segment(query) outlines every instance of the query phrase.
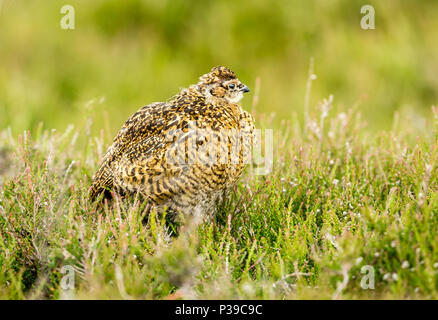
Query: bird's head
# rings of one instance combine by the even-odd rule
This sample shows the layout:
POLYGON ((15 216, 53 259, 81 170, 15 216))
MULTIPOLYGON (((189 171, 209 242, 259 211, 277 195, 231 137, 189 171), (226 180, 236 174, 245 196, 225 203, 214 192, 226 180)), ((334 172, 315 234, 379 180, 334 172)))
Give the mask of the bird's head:
POLYGON ((227 103, 236 103, 242 99, 243 93, 250 92, 249 88, 238 79, 234 73, 234 72, 227 68, 219 66, 220 67, 215 67, 208 73, 200 77, 198 85, 202 93, 206 96, 207 100, 212 100, 227 103))

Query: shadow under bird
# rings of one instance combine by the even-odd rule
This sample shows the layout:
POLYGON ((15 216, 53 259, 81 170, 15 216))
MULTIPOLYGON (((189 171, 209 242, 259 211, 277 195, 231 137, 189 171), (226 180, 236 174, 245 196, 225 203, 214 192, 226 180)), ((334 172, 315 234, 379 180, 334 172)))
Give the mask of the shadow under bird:
POLYGON ((103 193, 107 196, 113 191, 123 195, 134 195, 139 194, 153 204, 160 213, 165 209, 169 212, 199 219, 209 219, 215 214, 217 202, 225 196, 227 191, 235 184, 241 175, 245 165, 249 162, 251 148, 254 141, 254 119, 248 112, 244 111, 238 103, 245 93, 249 91, 248 87, 241 82, 231 70, 225 67, 215 67, 208 73, 200 77, 198 83, 180 91, 177 95, 164 102, 156 102, 141 108, 126 121, 104 156, 94 177, 88 196, 93 200, 103 193))

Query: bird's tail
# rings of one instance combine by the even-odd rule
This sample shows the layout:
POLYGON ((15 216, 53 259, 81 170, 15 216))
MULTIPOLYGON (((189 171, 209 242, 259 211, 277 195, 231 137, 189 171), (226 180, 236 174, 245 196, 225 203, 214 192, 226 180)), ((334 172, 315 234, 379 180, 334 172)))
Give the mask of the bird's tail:
POLYGON ((110 195, 110 191, 113 187, 113 178, 111 174, 106 170, 104 168, 100 168, 96 173, 94 177, 93 178, 93 182, 89 190, 88 196, 93 202, 100 194, 104 193, 106 197, 110 195))

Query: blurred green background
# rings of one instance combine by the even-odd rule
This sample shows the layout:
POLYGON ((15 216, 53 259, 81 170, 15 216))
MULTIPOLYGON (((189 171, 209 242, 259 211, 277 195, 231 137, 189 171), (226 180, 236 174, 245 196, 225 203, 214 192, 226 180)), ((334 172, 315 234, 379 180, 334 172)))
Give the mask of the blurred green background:
MULTIPOLYGON (((48 1, 26 0, 0 0, 0 128, 11 127, 15 134, 27 129, 34 130, 41 121, 48 128, 63 130, 70 123, 84 127, 84 120, 92 113, 94 120, 93 130, 96 134, 100 128, 110 128, 110 135, 115 134, 125 120, 140 107, 151 102, 164 100, 177 93, 179 89, 196 82, 199 76, 217 65, 228 66, 236 72, 241 80, 253 89, 257 76, 262 79, 257 112, 275 112, 278 119, 302 116, 310 58, 314 56, 317 79, 313 83, 310 108, 323 98, 333 93, 335 106, 344 111, 357 103, 371 130, 390 127, 395 110, 409 109, 411 114, 427 116, 431 106, 438 101, 438 0, 400 1, 395 0, 375 1, 329 0, 277 1, 247 0, 243 1, 133 0, 54 0, 48 1), (360 8, 366 4, 374 5, 376 15, 376 30, 362 30, 360 8), (69 4, 75 8, 75 30, 64 30, 60 28, 61 6, 69 4)), ((254 91, 241 102, 250 111, 254 91)))

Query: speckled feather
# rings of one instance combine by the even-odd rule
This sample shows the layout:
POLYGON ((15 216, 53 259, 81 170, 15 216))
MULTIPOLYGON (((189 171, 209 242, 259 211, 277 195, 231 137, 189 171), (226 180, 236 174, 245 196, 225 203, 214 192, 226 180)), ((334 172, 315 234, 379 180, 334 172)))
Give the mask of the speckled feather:
POLYGON ((254 121, 252 116, 237 104, 243 93, 250 90, 240 82, 232 71, 224 67, 216 67, 209 73, 202 76, 197 84, 185 89, 166 102, 153 103, 141 108, 126 121, 103 158, 93 180, 89 195, 93 200, 104 191, 114 190, 122 194, 140 194, 156 205, 159 210, 166 208, 170 212, 203 218, 210 217, 215 213, 216 203, 239 178, 249 157, 254 137, 254 121), (190 141, 191 132, 197 132, 190 141), (196 130, 191 130, 194 125, 196 130))

